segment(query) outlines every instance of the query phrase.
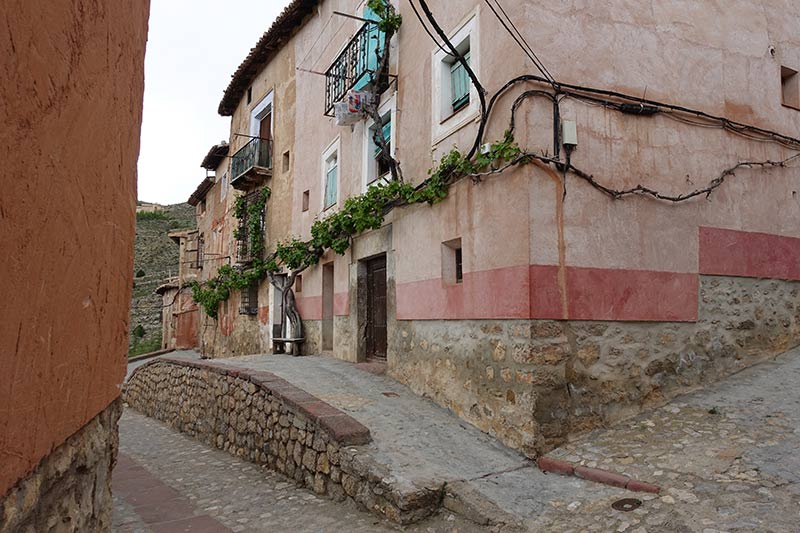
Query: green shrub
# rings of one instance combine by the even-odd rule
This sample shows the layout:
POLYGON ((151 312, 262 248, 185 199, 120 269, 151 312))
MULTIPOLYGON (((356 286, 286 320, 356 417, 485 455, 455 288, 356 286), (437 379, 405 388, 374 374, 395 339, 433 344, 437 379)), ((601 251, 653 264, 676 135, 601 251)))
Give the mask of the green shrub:
POLYGON ((161 211, 150 212, 146 212, 142 211, 143 212, 137 212, 136 217, 137 221, 156 220, 168 220, 169 218, 167 214, 161 211))

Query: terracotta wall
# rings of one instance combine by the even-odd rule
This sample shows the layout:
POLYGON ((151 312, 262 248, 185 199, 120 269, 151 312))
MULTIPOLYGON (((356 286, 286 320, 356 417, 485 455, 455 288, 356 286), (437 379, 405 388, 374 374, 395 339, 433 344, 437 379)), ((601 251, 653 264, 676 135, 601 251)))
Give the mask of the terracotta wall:
POLYGON ((117 398, 125 372, 135 216, 136 174, 143 91, 143 68, 149 2, 92 2, 84 0, 13 0, 0 7, 5 29, 0 36, 0 144, 4 149, 2 188, 0 200, 0 248, 4 257, 0 285, 3 302, 0 313, 0 495, 4 493, 54 449, 117 398))

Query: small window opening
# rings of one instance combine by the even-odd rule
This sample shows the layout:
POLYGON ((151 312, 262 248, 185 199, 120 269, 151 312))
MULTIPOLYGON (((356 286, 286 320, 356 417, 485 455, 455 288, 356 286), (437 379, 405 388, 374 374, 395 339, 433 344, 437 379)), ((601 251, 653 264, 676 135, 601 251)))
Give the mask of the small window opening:
POLYGON ((455 254, 455 275, 456 283, 461 283, 463 280, 462 254, 462 249, 460 247, 454 250, 455 254))
POLYGON ((800 110, 800 75, 797 70, 792 69, 788 67, 782 66, 781 69, 782 95, 782 104, 785 106, 800 110))
POLYGON ((282 154, 282 171, 284 172, 288 172, 290 167, 290 151, 288 150, 282 154))
POLYGON ((305 212, 309 210, 310 200, 310 190, 306 190, 303 192, 302 201, 302 211, 305 212))
POLYGON ((255 315, 258 313, 258 283, 254 283, 241 291, 240 314, 255 315))
POLYGON ((246 103, 249 104, 252 102, 252 86, 250 87, 248 87, 247 92, 246 103))
POLYGON ((298 293, 302 292, 303 281, 302 276, 303 275, 297 275, 295 279, 294 286, 294 292, 298 293))
POLYGON ((457 238, 442 243, 442 280, 447 284, 459 284, 463 282, 463 258, 461 242, 461 238, 457 238))

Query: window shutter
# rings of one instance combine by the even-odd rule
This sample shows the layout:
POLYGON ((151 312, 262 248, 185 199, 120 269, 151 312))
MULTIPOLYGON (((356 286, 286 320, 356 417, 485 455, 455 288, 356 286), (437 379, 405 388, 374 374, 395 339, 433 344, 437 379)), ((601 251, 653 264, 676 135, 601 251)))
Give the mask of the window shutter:
MULTIPOLYGON (((466 70, 460 62, 456 61, 451 67, 452 108, 456 110, 462 107, 469 102, 470 84, 470 80, 466 70)), ((470 61, 470 53, 468 50, 464 56, 468 64, 470 61)))
MULTIPOLYGON (((382 126, 382 132, 388 146, 391 147, 391 120, 389 120, 382 126)), ((377 156, 380 152, 380 148, 375 142, 375 146, 374 155, 377 156)), ((373 141, 374 143, 374 138, 373 141)))
MULTIPOLYGON (((378 30, 377 25, 372 24, 368 26, 367 37, 367 45, 359 51, 362 56, 358 58, 360 65, 365 65, 367 72, 354 84, 353 88, 359 90, 365 87, 371 81, 370 71, 374 74, 378 68, 378 63, 376 50, 383 52, 383 44, 384 34, 378 30), (366 57, 362 57, 365 53, 366 57)), ((377 21, 379 18, 369 7, 365 7, 363 14, 364 19, 377 21)))
POLYGON ((335 164, 327 170, 326 178, 325 201, 325 208, 328 208, 336 203, 337 191, 337 176, 338 164, 335 164))

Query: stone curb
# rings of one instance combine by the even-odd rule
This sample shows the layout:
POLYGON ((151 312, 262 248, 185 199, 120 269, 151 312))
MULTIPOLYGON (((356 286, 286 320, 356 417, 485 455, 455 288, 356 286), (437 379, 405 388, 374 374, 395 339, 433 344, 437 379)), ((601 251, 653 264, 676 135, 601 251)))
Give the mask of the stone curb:
POLYGON ((214 362, 190 360, 172 357, 162 357, 145 363, 133 371, 128 381, 139 372, 155 364, 168 364, 199 369, 248 381, 263 390, 279 398, 286 404, 318 425, 330 438, 341 446, 363 445, 372 441, 369 429, 353 418, 345 413, 274 374, 267 372, 229 366, 214 362))
POLYGON ((175 351, 174 349, 166 349, 164 350, 160 350, 143 354, 133 357, 127 358, 127 363, 130 363, 148 359, 155 357, 175 351))
POLYGON ((658 494, 661 490, 659 486, 643 482, 618 473, 595 468, 591 468, 565 461, 545 456, 541 456, 537 461, 537 465, 542 471, 575 476, 583 479, 600 483, 637 492, 644 492, 658 494))

